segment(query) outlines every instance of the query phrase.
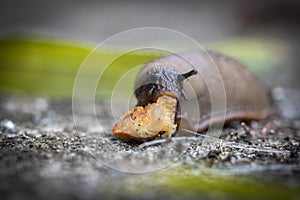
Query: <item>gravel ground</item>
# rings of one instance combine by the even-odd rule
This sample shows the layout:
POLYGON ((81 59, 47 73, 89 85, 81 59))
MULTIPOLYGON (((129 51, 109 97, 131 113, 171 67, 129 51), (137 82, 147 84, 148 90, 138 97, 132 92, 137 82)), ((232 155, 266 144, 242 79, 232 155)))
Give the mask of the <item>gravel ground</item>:
MULTIPOLYGON (((114 198, 132 198, 155 199, 159 197, 173 198, 177 199, 198 196, 187 193, 178 194, 169 189, 162 189, 169 182, 165 177, 180 175, 197 177, 207 175, 221 175, 228 174, 233 177, 255 177, 261 181, 277 181, 294 188, 300 188, 300 171, 300 120, 295 117, 288 119, 284 112, 280 115, 261 122, 252 122, 248 124, 237 122, 232 124, 224 129, 221 136, 218 140, 202 136, 182 138, 156 144, 148 144, 140 147, 140 144, 120 141, 110 134, 112 119, 105 111, 107 107, 105 102, 99 102, 96 106, 102 110, 100 117, 105 118, 107 123, 98 129, 92 126, 85 127, 84 125, 90 118, 86 116, 80 116, 83 124, 75 128, 71 108, 71 101, 67 100, 55 99, 50 100, 42 98, 2 94, 0 100, 0 187, 1 199, 85 199, 114 198), (149 172, 141 174, 135 174, 138 172, 149 172), (128 171, 133 173, 125 173, 121 171, 128 171)), ((204 192, 203 197, 214 199, 210 194, 204 192)), ((278 107, 286 105, 279 101, 278 107)), ((225 194, 224 198, 231 198, 225 194)))

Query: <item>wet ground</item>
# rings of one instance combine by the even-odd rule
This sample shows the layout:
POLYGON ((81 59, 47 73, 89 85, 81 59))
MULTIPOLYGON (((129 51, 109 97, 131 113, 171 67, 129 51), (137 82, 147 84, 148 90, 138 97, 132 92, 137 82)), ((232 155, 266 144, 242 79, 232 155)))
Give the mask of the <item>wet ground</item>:
MULTIPOLYGON (((1 94, 0 105, 0 186, 1 199, 88 199, 111 198, 132 198, 153 199, 164 197, 179 199, 184 198, 196 198, 200 195, 206 199, 242 197, 296 198, 299 194, 300 182, 300 121, 297 115, 286 115, 283 111, 288 109, 295 110, 286 106, 280 96, 284 92, 289 92, 281 88, 281 92, 275 91, 276 106, 281 109, 281 114, 264 121, 247 123, 237 122, 224 129, 219 139, 213 139, 203 136, 183 137, 161 142, 157 144, 150 143, 142 145, 132 142, 123 142, 111 135, 110 130, 112 118, 105 110, 109 107, 106 102, 97 102, 97 108, 101 111, 98 117, 108 119, 101 127, 77 125, 77 130, 74 125, 70 100, 51 99, 5 94, 1 94), (190 183, 200 184, 195 188, 186 184, 184 180, 190 183)), ((83 123, 89 120, 90 115, 77 116, 83 123)), ((292 95, 289 100, 293 99, 292 95)))

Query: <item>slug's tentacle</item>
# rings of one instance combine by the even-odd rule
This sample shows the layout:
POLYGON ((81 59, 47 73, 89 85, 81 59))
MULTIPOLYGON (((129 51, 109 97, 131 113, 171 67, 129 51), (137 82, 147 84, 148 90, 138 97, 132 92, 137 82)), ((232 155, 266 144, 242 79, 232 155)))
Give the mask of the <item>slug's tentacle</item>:
POLYGON ((181 89, 181 95, 186 102, 188 99, 188 97, 183 87, 183 81, 191 76, 196 75, 198 72, 197 71, 193 69, 193 70, 190 71, 186 73, 179 74, 177 79, 178 79, 179 84, 181 89))
POLYGON ((181 95, 186 102, 188 99, 188 97, 183 87, 181 90, 181 95))
POLYGON ((182 78, 183 76, 185 80, 186 79, 193 75, 196 75, 198 72, 197 71, 193 69, 193 70, 190 71, 186 73, 181 74, 182 78))

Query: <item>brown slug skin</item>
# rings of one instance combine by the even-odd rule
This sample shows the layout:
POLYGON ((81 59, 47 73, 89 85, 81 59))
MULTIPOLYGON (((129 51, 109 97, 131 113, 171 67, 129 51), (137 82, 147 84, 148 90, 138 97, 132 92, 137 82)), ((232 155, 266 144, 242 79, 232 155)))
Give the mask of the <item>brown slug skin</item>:
POLYGON ((211 113, 211 96, 206 83, 207 79, 210 83, 210 88, 220 88, 220 82, 216 77, 220 74, 223 81, 226 97, 226 110, 225 123, 235 120, 260 120, 270 116, 273 112, 268 93, 264 86, 257 76, 250 72, 245 66, 233 59, 218 53, 211 51, 200 51, 191 51, 176 55, 170 54, 166 56, 152 61, 144 65, 136 78, 135 89, 135 94, 138 101, 138 105, 144 106, 150 103, 155 102, 157 98, 166 92, 173 92, 176 96, 178 100, 181 99, 188 104, 193 101, 197 101, 200 109, 199 121, 193 121, 189 118, 189 114, 182 117, 179 108, 177 111, 177 121, 180 121, 189 126, 190 128, 199 132, 204 131, 210 125, 224 122, 222 116, 217 113, 211 113), (212 69, 218 69, 218 73, 212 69))

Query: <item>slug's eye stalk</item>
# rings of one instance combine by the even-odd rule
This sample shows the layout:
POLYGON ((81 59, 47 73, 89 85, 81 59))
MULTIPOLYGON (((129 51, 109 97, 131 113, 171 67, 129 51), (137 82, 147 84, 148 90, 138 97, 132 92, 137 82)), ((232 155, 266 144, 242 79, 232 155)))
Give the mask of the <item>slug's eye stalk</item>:
POLYGON ((182 85, 184 80, 188 78, 193 75, 196 75, 198 72, 197 71, 193 69, 193 70, 190 71, 186 73, 180 74, 178 74, 178 84, 180 85, 181 91, 181 95, 186 102, 188 99, 187 95, 182 85))
POLYGON ((180 79, 184 78, 183 79, 182 81, 188 78, 193 75, 196 75, 198 72, 197 71, 193 69, 193 70, 190 71, 186 73, 180 74, 178 78, 180 79))

